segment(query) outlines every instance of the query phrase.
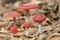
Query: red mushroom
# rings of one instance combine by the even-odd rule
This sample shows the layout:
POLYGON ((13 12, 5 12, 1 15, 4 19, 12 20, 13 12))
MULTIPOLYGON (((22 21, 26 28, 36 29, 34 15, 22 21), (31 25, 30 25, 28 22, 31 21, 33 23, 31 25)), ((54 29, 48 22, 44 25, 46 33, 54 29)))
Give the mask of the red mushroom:
POLYGON ((38 31, 41 35, 42 31, 41 24, 40 23, 46 19, 46 17, 42 15, 36 15, 38 16, 34 16, 33 19, 35 22, 38 22, 38 31))
POLYGON ((14 26, 15 25, 16 19, 16 17, 21 16, 21 13, 16 11, 11 11, 13 12, 8 12, 6 15, 6 17, 10 17, 8 18, 12 17, 14 22, 14 26))
POLYGON ((22 4, 20 5, 16 8, 17 10, 21 9, 26 10, 27 13, 26 14, 27 19, 26 17, 27 20, 24 21, 30 20, 29 14, 30 16, 29 9, 39 8, 38 7, 38 5, 34 4, 22 4))
POLYGON ((18 6, 17 9, 17 10, 20 9, 26 10, 33 9, 39 7, 35 4, 22 4, 18 6))
POLYGON ((17 17, 21 15, 22 14, 16 11, 11 11, 13 12, 9 12, 5 15, 8 17, 17 17))
POLYGON ((29 28, 31 25, 31 23, 30 22, 27 22, 23 23, 24 28, 25 26, 26 31, 26 35, 30 34, 29 33, 29 28))
POLYGON ((29 28, 31 25, 31 23, 29 22, 25 22, 23 25, 24 27, 29 28))
POLYGON ((11 33, 16 34, 18 32, 18 28, 16 26, 12 26, 10 30, 11 33))
POLYGON ((45 20, 46 19, 45 16, 41 15, 36 15, 38 16, 34 16, 33 20, 36 22, 41 22, 45 20))
MULTIPOLYGON (((18 29, 15 25, 11 27, 10 32, 15 35, 17 32, 18 34, 18 29)), ((19 40, 18 37, 17 40, 19 40)))

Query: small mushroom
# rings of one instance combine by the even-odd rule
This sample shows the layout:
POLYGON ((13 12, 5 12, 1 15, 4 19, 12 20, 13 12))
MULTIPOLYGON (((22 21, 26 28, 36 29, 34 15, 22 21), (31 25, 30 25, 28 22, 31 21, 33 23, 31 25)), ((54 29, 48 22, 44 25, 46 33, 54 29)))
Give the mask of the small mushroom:
MULTIPOLYGON (((18 28, 16 26, 12 26, 10 30, 10 31, 12 34, 16 34, 18 32, 18 28)), ((19 40, 18 38, 17 40, 19 40)))
POLYGON ((46 19, 46 17, 42 15, 36 15, 38 16, 34 16, 33 19, 35 22, 39 22, 38 23, 37 27, 38 25, 38 30, 39 34, 42 34, 42 28, 40 27, 42 27, 41 23, 46 19))
POLYGON ((47 37, 42 33, 42 28, 40 27, 42 27, 41 23, 46 19, 46 17, 42 15, 37 15, 33 17, 33 20, 36 22, 38 22, 37 26, 38 28, 39 37, 38 40, 43 40, 45 38, 43 37, 47 37))
POLYGON ((23 24, 24 28, 25 26, 26 34, 24 35, 29 35, 29 28, 31 25, 31 23, 30 22, 26 22, 24 23, 23 24))

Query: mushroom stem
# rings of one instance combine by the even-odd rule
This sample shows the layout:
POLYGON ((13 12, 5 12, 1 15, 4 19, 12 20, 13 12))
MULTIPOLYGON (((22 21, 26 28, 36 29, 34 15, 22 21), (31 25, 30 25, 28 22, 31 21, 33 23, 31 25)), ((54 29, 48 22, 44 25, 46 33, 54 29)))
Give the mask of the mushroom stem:
POLYGON ((29 10, 26 10, 27 13, 29 13, 29 10))
POLYGON ((25 10, 26 14, 25 15, 29 17, 30 15, 30 14, 29 10, 25 10))
POLYGON ((26 15, 25 13, 26 17, 25 22, 29 22, 30 20, 30 15, 29 10, 26 10, 26 15))
POLYGON ((41 26, 42 28, 41 24, 38 23, 38 33, 42 34, 42 29, 41 26))
POLYGON ((27 16, 25 20, 25 22, 30 22, 30 17, 27 16))
POLYGON ((16 25, 16 19, 17 18, 13 17, 13 24, 16 25))
POLYGON ((26 35, 29 35, 29 28, 25 28, 26 32, 25 36, 26 35))

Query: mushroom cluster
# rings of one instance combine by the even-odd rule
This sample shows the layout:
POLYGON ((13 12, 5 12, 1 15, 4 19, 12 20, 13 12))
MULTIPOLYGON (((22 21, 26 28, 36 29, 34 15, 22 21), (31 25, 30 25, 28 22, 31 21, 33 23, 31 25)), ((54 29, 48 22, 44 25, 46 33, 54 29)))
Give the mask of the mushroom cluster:
MULTIPOLYGON (((51 34, 56 33, 54 32, 60 33, 60 31, 57 32, 57 30, 60 30, 55 28, 60 28, 57 26, 60 26, 60 25, 57 24, 60 24, 60 17, 58 16, 60 16, 59 12, 60 8, 59 10, 60 6, 59 8, 60 5, 58 1, 60 0, 0 0, 0 5, 1 3, 0 8, 0 12, 1 10, 0 14, 1 12, 0 17, 0 34, 6 34, 5 38, 6 37, 4 40, 10 40, 6 38, 9 37, 14 37, 11 39, 14 40, 13 38, 17 38, 17 40, 27 40, 25 39, 30 40, 30 39, 37 40, 46 40, 41 38, 45 38, 44 37, 46 38, 47 37, 47 40, 51 34), (46 34, 46 37, 45 36, 46 34)), ((2 40, 1 38, 0 40, 2 40)))
POLYGON ((29 33, 29 28, 31 25, 30 18, 30 14, 29 10, 31 9, 38 8, 38 5, 36 4, 23 4, 19 5, 16 9, 18 10, 23 9, 21 10, 25 10, 26 14, 25 12, 26 19, 25 17, 25 22, 23 23, 23 27, 24 26, 26 31, 26 35, 30 34, 29 33))
MULTIPOLYGON (((15 7, 17 9, 6 13, 6 15, 5 16, 6 18, 13 18, 13 20, 12 20, 12 26, 10 26, 10 30, 9 31, 11 33, 11 35, 17 35, 18 33, 20 33, 20 30, 19 29, 23 28, 25 33, 24 34, 25 36, 29 36, 31 32, 30 30, 32 29, 30 27, 31 27, 31 25, 33 24, 31 19, 33 19, 33 21, 35 21, 36 23, 38 23, 37 27, 38 27, 38 32, 39 34, 42 34, 42 28, 41 27, 42 27, 41 23, 47 18, 44 15, 36 15, 35 17, 34 15, 31 15, 30 9, 38 9, 38 5, 37 4, 20 4, 20 5, 18 5, 17 7, 15 7), (17 20, 21 20, 21 17, 24 17, 25 20, 23 21, 22 19, 23 23, 22 24, 20 23, 21 24, 20 26, 20 28, 18 28, 18 27, 16 23, 17 23, 17 20), (34 16, 33 18, 30 19, 31 16, 34 16), (24 16, 21 15, 24 14, 24 16), (23 10, 23 12, 21 10, 23 10), (23 25, 23 27, 21 25, 23 25), (16 19, 19 18, 19 19, 16 19), (24 12, 26 12, 24 13, 24 12)), ((17 40, 19 40, 18 38, 17 40)), ((33 31, 33 30, 32 31, 33 31)))

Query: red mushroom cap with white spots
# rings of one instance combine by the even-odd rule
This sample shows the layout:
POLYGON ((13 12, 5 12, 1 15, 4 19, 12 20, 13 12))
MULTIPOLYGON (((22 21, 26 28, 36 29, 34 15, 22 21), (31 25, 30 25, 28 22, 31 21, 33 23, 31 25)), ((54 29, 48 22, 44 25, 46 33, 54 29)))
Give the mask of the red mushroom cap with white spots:
POLYGON ((31 24, 30 22, 27 22, 23 23, 23 26, 27 28, 28 28, 32 25, 31 24))
POLYGON ((38 5, 36 4, 22 4, 16 7, 18 8, 16 8, 17 10, 20 9, 27 10, 31 9, 38 8, 38 5))
POLYGON ((13 12, 8 12, 6 15, 6 17, 16 17, 21 16, 21 13, 16 11, 11 11, 13 12))
POLYGON ((18 32, 18 28, 16 26, 12 26, 10 30, 11 33, 16 34, 18 32))
POLYGON ((41 22, 45 20, 47 18, 45 16, 41 15, 36 15, 38 16, 34 16, 33 19, 35 22, 41 22))

